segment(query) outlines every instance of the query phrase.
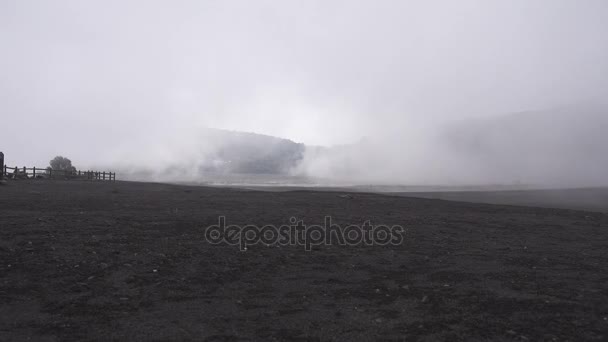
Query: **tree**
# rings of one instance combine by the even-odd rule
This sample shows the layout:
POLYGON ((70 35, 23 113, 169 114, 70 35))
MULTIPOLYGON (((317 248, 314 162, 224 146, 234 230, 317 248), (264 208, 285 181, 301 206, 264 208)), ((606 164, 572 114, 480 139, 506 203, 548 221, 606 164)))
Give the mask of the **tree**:
POLYGON ((55 158, 50 161, 50 168, 53 170, 73 171, 77 170, 76 169, 72 164, 71 160, 62 156, 56 156, 55 158))

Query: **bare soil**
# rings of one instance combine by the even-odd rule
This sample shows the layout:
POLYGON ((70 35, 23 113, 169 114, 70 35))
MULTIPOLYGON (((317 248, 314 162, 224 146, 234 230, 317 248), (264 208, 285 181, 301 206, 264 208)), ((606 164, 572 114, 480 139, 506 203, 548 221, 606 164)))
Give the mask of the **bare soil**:
POLYGON ((129 182, 97 183, 40 180, 10 182, 0 188, 0 341, 160 340, 234 341, 257 340, 541 341, 605 341, 608 337, 608 215, 597 212, 481 204, 369 194, 304 191, 273 192, 129 182), (236 246, 212 245, 204 240, 204 228, 217 222, 219 215, 225 215, 229 224, 287 224, 293 215, 310 224, 322 224, 324 216, 331 215, 337 224, 360 224, 369 219, 374 224, 398 224, 408 228, 404 243, 398 246, 318 246, 308 253, 302 246, 255 246, 242 253, 236 246))
POLYGON ((534 206, 540 207, 569 209, 604 212, 608 214, 608 188, 604 187, 597 187, 595 188, 546 189, 530 190, 483 191, 439 191, 417 192, 393 192, 392 195, 400 195, 410 197, 430 198, 479 203, 534 206))

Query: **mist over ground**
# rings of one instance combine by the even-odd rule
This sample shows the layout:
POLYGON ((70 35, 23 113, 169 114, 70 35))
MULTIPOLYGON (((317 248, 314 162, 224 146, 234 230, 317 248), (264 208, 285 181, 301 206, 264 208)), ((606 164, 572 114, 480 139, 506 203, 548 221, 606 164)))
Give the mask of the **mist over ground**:
POLYGON ((67 155, 78 168, 112 168, 125 178, 147 180, 201 182, 224 177, 229 182, 443 185, 481 184, 535 184, 559 187, 608 185, 606 148, 608 71, 608 4, 602 0, 470 1, 179 1, 170 3, 159 1, 3 1, 0 5, 0 103, 2 107, 2 147, 8 165, 44 167, 54 155, 67 155))

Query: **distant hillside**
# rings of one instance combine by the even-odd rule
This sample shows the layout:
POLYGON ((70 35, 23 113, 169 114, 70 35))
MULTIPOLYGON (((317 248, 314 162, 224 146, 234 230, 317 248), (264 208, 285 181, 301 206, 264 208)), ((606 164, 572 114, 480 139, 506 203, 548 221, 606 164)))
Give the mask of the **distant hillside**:
POLYGON ((287 174, 303 157, 305 146, 289 140, 260 134, 212 129, 206 129, 202 140, 214 145, 210 153, 206 157, 213 162, 203 164, 200 171, 207 171, 227 173, 280 174, 287 174))

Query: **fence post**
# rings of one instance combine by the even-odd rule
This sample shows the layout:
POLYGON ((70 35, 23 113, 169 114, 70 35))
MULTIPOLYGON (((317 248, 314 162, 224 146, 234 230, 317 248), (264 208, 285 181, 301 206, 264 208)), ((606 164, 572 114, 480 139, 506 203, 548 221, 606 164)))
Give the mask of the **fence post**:
POLYGON ((4 155, 1 151, 0 153, 0 180, 1 182, 4 178, 5 169, 4 160, 4 155))
POLYGON ((103 175, 103 179, 105 182, 106 178, 106 173, 104 170, 103 175))
POLYGON ((49 179, 52 179, 53 178, 52 169, 53 168, 49 168, 48 170, 49 172, 49 179))
POLYGON ((36 176, 36 167, 33 167, 33 177, 35 180, 36 176))
POLYGON ((23 168, 24 178, 27 179, 28 177, 27 172, 27 168, 24 166, 23 168))

